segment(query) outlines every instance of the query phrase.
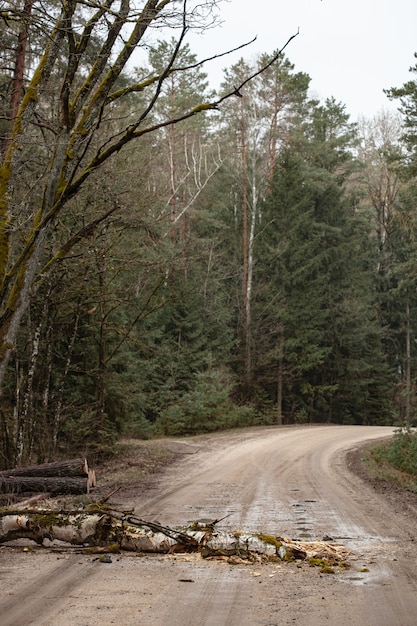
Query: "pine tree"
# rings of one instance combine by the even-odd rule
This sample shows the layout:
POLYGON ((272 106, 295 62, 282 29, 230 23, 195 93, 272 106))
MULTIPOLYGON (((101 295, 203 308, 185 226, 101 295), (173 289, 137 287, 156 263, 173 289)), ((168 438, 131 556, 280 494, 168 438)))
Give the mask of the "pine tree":
MULTIPOLYGON (((417 77, 406 82, 402 87, 386 90, 386 93, 390 99, 399 101, 399 110, 403 116, 403 125, 404 131, 402 136, 402 140, 407 151, 404 160, 403 158, 404 173, 411 177, 417 175, 417 77)), ((417 76, 417 63, 410 68, 410 72, 417 76)), ((413 55, 417 60, 417 52, 413 55)))
POLYGON ((263 213, 266 226, 258 244, 262 249, 258 271, 262 289, 259 293, 259 381, 267 386, 271 399, 276 402, 278 419, 302 420, 371 421, 377 419, 375 401, 381 390, 382 365, 376 373, 373 366, 382 355, 382 346, 377 324, 373 318, 372 284, 369 271, 370 260, 366 257, 368 232, 353 210, 353 201, 342 186, 352 170, 353 163, 350 150, 355 134, 342 107, 333 101, 312 108, 310 122, 294 135, 294 140, 278 159, 271 197, 267 199, 263 213), (262 351, 268 343, 270 348, 262 351))
MULTIPOLYGON (((232 174, 232 194, 229 201, 233 217, 228 220, 234 224, 234 245, 239 244, 240 250, 241 295, 236 305, 238 313, 241 354, 239 355, 242 394, 249 399, 253 385, 253 356, 254 344, 252 334, 253 321, 252 304, 254 286, 254 269, 256 265, 255 242, 258 230, 261 226, 261 207, 262 201, 269 188, 274 169, 276 153, 288 135, 295 113, 305 100, 310 78, 306 74, 294 72, 294 66, 281 54, 277 62, 260 75, 227 105, 223 122, 223 133, 229 149, 226 166, 232 174)), ((253 70, 243 59, 226 71, 222 89, 226 90, 231 84, 239 84, 242 76, 249 71, 256 71, 272 58, 262 54, 257 60, 253 70)))

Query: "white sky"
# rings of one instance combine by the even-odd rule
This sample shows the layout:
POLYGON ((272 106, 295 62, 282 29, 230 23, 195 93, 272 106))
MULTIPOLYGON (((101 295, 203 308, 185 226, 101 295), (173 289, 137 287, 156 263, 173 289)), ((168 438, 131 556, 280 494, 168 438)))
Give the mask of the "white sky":
POLYGON ((257 36, 257 41, 236 56, 226 57, 219 62, 205 67, 213 87, 217 87, 222 77, 221 69, 230 66, 241 57, 251 61, 260 53, 270 53, 282 47, 288 39, 300 29, 300 33, 290 44, 286 50, 287 57, 295 66, 295 71, 306 72, 311 78, 311 95, 322 100, 333 95, 337 101, 346 105, 346 111, 354 122, 360 116, 372 117, 383 110, 395 110, 398 104, 390 102, 383 92, 384 88, 399 87, 414 76, 408 70, 417 63, 413 55, 417 50, 417 0, 285 0, 227 0, 219 3, 219 10, 223 25, 198 37, 194 36, 188 40, 192 51, 200 58, 214 54, 239 45, 257 36))

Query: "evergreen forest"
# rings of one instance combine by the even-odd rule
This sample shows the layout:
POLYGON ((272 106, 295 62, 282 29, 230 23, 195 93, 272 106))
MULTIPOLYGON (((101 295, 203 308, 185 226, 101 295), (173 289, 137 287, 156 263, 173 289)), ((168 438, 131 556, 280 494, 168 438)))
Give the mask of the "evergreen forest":
POLYGON ((118 438, 192 435, 224 429, 269 424, 327 423, 412 426, 417 424, 417 211, 417 64, 410 71, 410 81, 385 93, 398 104, 398 113, 377 112, 374 118, 352 122, 344 104, 330 96, 321 102, 310 95, 310 77, 291 64, 291 45, 255 58, 245 46, 240 61, 229 65, 225 55, 223 81, 217 90, 210 85, 203 61, 196 56, 185 38, 188 30, 205 28, 214 3, 162 0, 81 2, 77 0, 5 0, 0 7, 0 468, 45 461, 82 451, 99 459, 111 453, 118 438))

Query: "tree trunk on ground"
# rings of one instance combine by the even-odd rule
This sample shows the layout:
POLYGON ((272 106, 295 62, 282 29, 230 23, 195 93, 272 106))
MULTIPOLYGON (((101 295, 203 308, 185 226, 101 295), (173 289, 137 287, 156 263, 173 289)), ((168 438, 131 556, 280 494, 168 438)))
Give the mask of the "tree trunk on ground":
POLYGON ((198 552, 204 557, 238 557, 242 559, 255 560, 261 556, 271 560, 282 560, 287 561, 316 559, 318 565, 334 566, 339 565, 345 568, 350 552, 340 544, 323 541, 311 542, 296 541, 268 535, 243 532, 233 533, 217 531, 214 527, 219 520, 203 523, 196 522, 188 528, 179 530, 165 527, 158 523, 148 522, 135 517, 99 509, 91 512, 19 511, 0 512, 0 544, 19 538, 29 538, 42 545, 44 539, 65 541, 73 545, 89 545, 113 552, 120 549, 138 552, 163 553, 174 552, 198 552))
POLYGON ((6 493, 11 494, 31 492, 48 492, 54 495, 61 494, 82 494, 89 493, 91 488, 94 487, 94 478, 89 476, 83 478, 79 477, 57 476, 18 476, 8 477, 4 475, 0 477, 0 493, 6 493))
POLYGON ((0 471, 0 476, 12 477, 19 476, 51 477, 66 476, 88 476, 89 469, 87 459, 83 458, 79 458, 75 459, 59 461, 5 470, 0 471))

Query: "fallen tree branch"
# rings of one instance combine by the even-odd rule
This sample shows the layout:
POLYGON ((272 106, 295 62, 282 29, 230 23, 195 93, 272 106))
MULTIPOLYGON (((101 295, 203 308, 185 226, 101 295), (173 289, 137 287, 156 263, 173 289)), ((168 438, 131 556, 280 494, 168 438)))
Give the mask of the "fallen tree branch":
POLYGON ((281 537, 256 533, 218 531, 213 526, 219 519, 206 525, 195 522, 188 528, 175 529, 119 512, 100 509, 75 512, 41 510, 19 511, 7 509, 0 511, 0 544, 19 538, 28 538, 42 545, 45 539, 62 541, 94 551, 102 552, 123 550, 146 553, 198 552, 205 558, 224 558, 237 557, 248 560, 259 558, 279 561, 307 560, 315 565, 324 565, 329 569, 334 566, 345 566, 351 552, 340 544, 326 541, 296 541, 281 537))
POLYGON ((43 492, 35 495, 24 500, 19 501, 19 503, 15 505, 14 506, 15 509, 20 510, 24 510, 29 508, 33 505, 40 502, 40 501, 44 501, 50 498, 51 494, 47 492, 43 492))

